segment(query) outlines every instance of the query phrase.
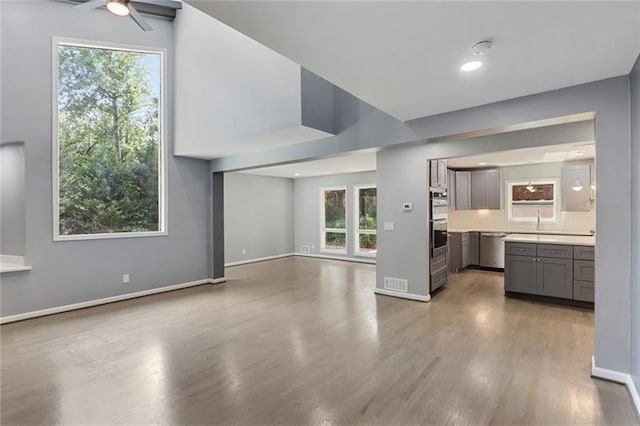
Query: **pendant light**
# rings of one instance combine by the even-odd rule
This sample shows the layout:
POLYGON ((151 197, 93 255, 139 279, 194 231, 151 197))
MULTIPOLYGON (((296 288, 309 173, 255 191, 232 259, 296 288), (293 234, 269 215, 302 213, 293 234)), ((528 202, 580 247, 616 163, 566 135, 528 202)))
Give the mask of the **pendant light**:
POLYGON ((526 187, 527 190, 532 193, 536 191, 534 185, 533 186, 530 179, 529 182, 527 186, 526 187))
POLYGON ((579 192, 583 190, 583 186, 579 179, 577 177, 572 187, 572 190, 576 192, 579 192))

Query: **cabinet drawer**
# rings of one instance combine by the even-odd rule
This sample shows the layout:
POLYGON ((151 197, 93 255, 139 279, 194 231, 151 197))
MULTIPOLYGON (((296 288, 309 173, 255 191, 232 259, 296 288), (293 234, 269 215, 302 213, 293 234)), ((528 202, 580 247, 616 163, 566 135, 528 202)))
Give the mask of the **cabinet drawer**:
POLYGON ((505 242, 505 254, 509 255, 532 256, 536 256, 536 244, 519 243, 509 242, 505 242))
POLYGON ((469 233, 467 232, 463 233, 461 233, 461 241, 464 243, 468 243, 469 239, 469 233))
POLYGON ((594 282, 595 278, 594 261, 578 260, 574 260, 574 276, 575 280, 594 282))
POLYGON ((434 291, 446 284, 448 280, 448 271, 446 268, 436 273, 430 275, 431 280, 430 281, 430 292, 434 291))
POLYGON ((548 244, 537 244, 537 255, 541 257, 573 259, 573 246, 562 245, 548 244))
POLYGON ((590 302, 594 302, 595 287, 593 282, 581 281, 575 280, 573 286, 574 287, 573 294, 573 298, 576 300, 590 302))
POLYGON ((445 254, 443 254, 439 256, 431 259, 431 272, 434 273, 441 270, 446 269, 447 265, 447 258, 445 254))
POLYGON ((594 260, 595 247, 591 246, 574 246, 574 259, 589 260, 594 260))

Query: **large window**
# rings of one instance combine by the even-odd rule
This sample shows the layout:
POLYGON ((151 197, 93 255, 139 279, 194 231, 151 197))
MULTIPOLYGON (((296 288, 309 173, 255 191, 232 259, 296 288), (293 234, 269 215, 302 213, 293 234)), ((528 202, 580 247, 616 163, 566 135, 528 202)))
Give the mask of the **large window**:
POLYGON ((55 39, 54 44, 54 92, 56 109, 54 116, 54 236, 55 240, 165 235, 165 217, 163 131, 163 83, 164 53, 160 50, 130 49, 107 45, 86 44, 55 39))
POLYGON ((356 205, 355 244, 355 254, 363 256, 375 256, 377 251, 377 237, 376 233, 377 221, 377 198, 375 185, 368 185, 364 186, 358 186, 354 187, 356 205))
POLYGON ((536 180, 524 182, 507 182, 508 205, 508 220, 522 222, 553 222, 557 221, 558 203, 557 188, 558 184, 557 180, 549 179, 544 180, 536 180))
POLYGON ((343 254, 347 254, 346 237, 346 188, 341 187, 337 188, 327 188, 321 189, 321 249, 324 251, 335 252, 343 254))

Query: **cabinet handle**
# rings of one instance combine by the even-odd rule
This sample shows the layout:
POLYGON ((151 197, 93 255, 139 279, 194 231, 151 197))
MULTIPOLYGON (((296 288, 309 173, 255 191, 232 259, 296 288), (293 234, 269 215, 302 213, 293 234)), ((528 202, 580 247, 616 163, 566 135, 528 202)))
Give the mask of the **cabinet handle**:
POLYGON ((547 250, 549 254, 550 253, 553 254, 558 254, 563 252, 559 250, 547 250))

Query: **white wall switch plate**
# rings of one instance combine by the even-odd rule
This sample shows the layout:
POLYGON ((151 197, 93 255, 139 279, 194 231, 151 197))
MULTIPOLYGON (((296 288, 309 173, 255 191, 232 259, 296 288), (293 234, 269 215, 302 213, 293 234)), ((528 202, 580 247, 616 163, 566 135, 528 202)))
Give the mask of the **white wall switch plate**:
POLYGON ((387 231, 393 231, 395 230, 395 226, 394 222, 384 222, 383 227, 384 230, 387 231))
POLYGON ((125 283, 125 284, 130 282, 130 278, 129 274, 123 274, 122 278, 122 282, 125 283))

